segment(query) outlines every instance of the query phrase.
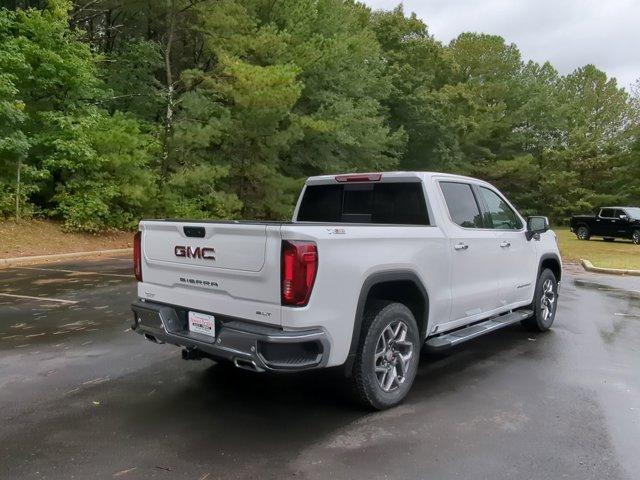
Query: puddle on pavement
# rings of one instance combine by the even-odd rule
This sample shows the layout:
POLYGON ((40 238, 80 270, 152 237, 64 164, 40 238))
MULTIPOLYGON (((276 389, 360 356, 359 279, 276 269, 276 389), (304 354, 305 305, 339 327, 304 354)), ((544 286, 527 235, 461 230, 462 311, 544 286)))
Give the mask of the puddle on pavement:
POLYGON ((599 333, 602 339, 608 344, 614 343, 629 326, 634 325, 640 321, 640 291, 634 291, 603 284, 596 282, 577 279, 573 282, 577 287, 597 291, 607 295, 626 302, 626 305, 622 306, 615 312, 611 312, 612 322, 612 327, 609 329, 599 329, 599 333))

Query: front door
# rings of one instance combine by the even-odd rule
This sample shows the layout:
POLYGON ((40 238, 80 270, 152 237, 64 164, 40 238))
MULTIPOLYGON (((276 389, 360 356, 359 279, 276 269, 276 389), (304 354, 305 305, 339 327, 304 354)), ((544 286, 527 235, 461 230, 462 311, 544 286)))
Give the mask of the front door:
POLYGON ((483 317, 485 313, 499 308, 499 283, 497 271, 498 251, 495 231, 483 229, 479 204, 473 192, 470 184, 458 182, 440 181, 440 185, 452 224, 449 235, 452 254, 451 271, 451 290, 452 302, 450 322, 470 322, 483 317))
POLYGON ((492 227, 496 235, 496 246, 500 250, 496 267, 500 285, 500 304, 503 306, 526 303, 532 298, 535 287, 538 266, 535 239, 527 240, 524 222, 497 191, 483 186, 477 186, 477 191, 483 208, 485 225, 492 227))
POLYGON ((600 236, 613 236, 616 226, 614 219, 615 210, 610 208, 604 208, 600 210, 600 214, 596 217, 592 234, 600 236))
POLYGON ((616 237, 631 237, 631 231, 628 214, 624 210, 620 209, 616 209, 614 214, 616 218, 615 226, 614 231, 616 237))

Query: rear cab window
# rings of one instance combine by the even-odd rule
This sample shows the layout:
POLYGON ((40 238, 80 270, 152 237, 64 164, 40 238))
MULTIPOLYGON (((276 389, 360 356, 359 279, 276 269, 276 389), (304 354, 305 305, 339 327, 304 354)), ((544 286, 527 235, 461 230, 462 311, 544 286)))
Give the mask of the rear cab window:
POLYGON ((425 198, 421 182, 393 182, 371 183, 365 183, 308 185, 305 189, 298 213, 296 221, 330 223, 355 223, 409 225, 430 225, 425 198))

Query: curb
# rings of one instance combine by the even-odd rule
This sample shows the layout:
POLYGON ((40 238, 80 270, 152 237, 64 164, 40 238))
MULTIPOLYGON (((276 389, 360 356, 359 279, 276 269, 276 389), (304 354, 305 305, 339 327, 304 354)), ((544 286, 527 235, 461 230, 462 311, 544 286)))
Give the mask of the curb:
POLYGON ((621 275, 640 276, 640 270, 626 269, 605 268, 599 267, 594 266, 590 261, 585 259, 581 259, 581 263, 584 269, 590 272, 597 273, 603 273, 621 275))
POLYGON ((91 257, 116 254, 131 253, 133 248, 126 248, 124 249, 115 249, 94 251, 44 255, 31 256, 0 259, 0 267, 24 264, 45 262, 65 259, 69 259, 83 257, 91 257))

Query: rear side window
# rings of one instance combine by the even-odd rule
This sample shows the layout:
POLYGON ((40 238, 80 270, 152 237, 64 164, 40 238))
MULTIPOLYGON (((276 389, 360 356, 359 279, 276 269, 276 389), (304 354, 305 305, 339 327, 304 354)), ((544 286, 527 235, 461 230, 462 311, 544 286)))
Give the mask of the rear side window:
POLYGON ((297 219, 299 221, 338 223, 404 224, 405 225, 429 225, 429 220, 421 182, 412 183, 358 183, 342 185, 313 185, 307 186, 301 203, 297 219))
POLYGON ((482 228, 482 218, 479 207, 471 188, 469 184, 454 182, 440 182, 440 184, 450 216, 453 222, 464 228, 482 228))
POLYGON ((614 216, 614 210, 609 208, 605 208, 601 210, 600 216, 604 218, 613 218, 614 216))

